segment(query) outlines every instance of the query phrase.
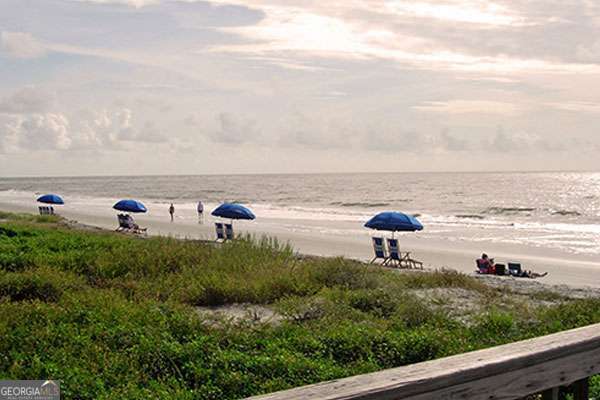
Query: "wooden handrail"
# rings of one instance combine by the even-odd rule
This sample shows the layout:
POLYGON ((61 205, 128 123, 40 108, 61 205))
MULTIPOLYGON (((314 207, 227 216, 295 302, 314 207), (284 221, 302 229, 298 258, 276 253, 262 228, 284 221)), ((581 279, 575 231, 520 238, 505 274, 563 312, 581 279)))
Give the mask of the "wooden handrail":
POLYGON ((583 395, 575 399, 587 398, 587 378, 600 372, 600 323, 580 328, 491 348, 387 370, 320 383, 250 398, 254 400, 393 400, 458 399, 505 400, 522 398, 528 395, 545 391, 544 398, 554 398, 552 389, 580 381, 583 395))

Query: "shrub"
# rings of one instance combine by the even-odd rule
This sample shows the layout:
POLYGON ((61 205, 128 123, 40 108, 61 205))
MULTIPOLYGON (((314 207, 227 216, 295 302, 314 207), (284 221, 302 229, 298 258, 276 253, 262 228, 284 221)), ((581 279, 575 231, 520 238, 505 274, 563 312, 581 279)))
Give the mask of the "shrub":
MULTIPOLYGON (((484 285, 464 275, 445 271, 433 273, 398 273, 339 258, 296 258, 290 248, 272 239, 252 237, 218 246, 197 241, 182 241, 166 238, 140 239, 124 235, 76 231, 49 220, 41 223, 34 216, 0 215, 0 241, 0 374, 7 379, 60 378, 64 398, 93 399, 125 398, 233 399, 440 357, 600 321, 600 299, 568 300, 557 306, 541 306, 524 315, 519 309, 498 310, 487 308, 482 315, 471 315, 473 322, 469 327, 425 303, 405 289, 409 288, 460 287, 491 294, 484 285), (233 321, 215 325, 210 318, 203 320, 192 306, 229 304, 235 302, 270 303, 288 319, 270 325, 233 321)), ((592 379, 591 393, 598 392, 598 378, 592 379)))
POLYGON ((57 301, 64 291, 68 289, 74 289, 82 287, 83 283, 78 277, 58 271, 53 271, 47 268, 41 268, 19 272, 0 273, 0 298, 5 297, 12 301, 39 300, 47 302, 52 302, 57 301))

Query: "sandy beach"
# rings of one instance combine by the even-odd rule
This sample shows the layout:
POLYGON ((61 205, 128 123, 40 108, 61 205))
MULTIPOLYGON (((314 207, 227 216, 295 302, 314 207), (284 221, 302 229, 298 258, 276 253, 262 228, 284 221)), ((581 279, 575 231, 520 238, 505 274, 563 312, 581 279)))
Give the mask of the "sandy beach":
MULTIPOLYGON (((471 273, 475 270, 474 261, 483 250, 500 262, 517 261, 522 263, 524 268, 540 272, 548 272, 548 276, 535 281, 552 285, 567 285, 575 287, 600 287, 600 262, 592 256, 577 254, 567 254, 553 249, 535 248, 526 245, 500 243, 491 245, 487 243, 483 244, 477 241, 476 232, 465 232, 465 236, 471 235, 473 240, 461 240, 449 241, 428 237, 424 234, 404 234, 399 236, 403 251, 412 251, 413 257, 424 262, 425 267, 431 269, 450 268, 466 273, 471 273)), ((327 234, 319 233, 318 227, 323 221, 271 218, 262 217, 250 222, 242 221, 235 222, 236 232, 277 237, 280 241, 290 243, 296 251, 303 254, 323 256, 340 256, 367 261, 372 255, 370 236, 372 232, 353 222, 336 221, 335 226, 339 229, 333 233, 330 229, 327 234)), ((162 235, 180 238, 209 239, 214 238, 214 218, 206 214, 201 224, 193 209, 176 209, 175 222, 170 222, 166 204, 163 213, 142 214, 135 217, 138 224, 143 227, 147 227, 150 235, 162 235)), ((59 213, 66 218, 90 225, 112 230, 117 227, 116 212, 108 208, 73 209, 68 207, 57 208, 59 213)), ((36 212, 36 206, 30 201, 16 198, 9 201, 5 199, 0 203, 0 210, 18 212, 36 212)), ((208 203, 207 211, 211 209, 208 203)))

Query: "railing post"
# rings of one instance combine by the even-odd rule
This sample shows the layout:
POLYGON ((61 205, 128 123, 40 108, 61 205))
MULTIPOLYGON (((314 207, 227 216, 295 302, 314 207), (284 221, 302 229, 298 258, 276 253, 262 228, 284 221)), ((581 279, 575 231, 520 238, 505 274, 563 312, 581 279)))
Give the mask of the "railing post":
POLYGON ((558 400, 559 398, 559 388, 557 387, 546 390, 542 394, 542 400, 558 400))
POLYGON ((585 378, 578 381, 577 381, 573 384, 574 390, 574 400, 589 400, 589 378, 585 378))

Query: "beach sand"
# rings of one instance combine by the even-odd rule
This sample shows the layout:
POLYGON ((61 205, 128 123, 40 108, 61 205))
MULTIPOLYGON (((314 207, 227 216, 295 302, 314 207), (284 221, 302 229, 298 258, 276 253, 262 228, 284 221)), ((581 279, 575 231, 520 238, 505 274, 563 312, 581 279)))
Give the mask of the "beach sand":
MULTIPOLYGON (((549 275, 535 281, 553 285, 568 285, 578 287, 600 287, 600 261, 591 256, 575 254, 567 254, 553 250, 515 244, 483 244, 477 241, 476 233, 465 232, 465 237, 472 235, 472 239, 451 241, 427 238, 417 233, 399 235, 402 251, 411 251, 413 257, 424 262, 425 268, 433 269, 450 268, 466 273, 473 273, 475 269, 475 259, 483 252, 487 252, 499 262, 517 261, 522 263, 523 267, 538 272, 548 272, 549 275)), ((322 224, 322 221, 290 220, 261 218, 254 221, 234 221, 236 233, 245 232, 258 236, 263 235, 276 236, 281 242, 289 242, 297 252, 310 255, 327 256, 340 256, 367 261, 373 256, 370 238, 371 232, 351 222, 335 221, 340 233, 320 234, 317 229, 302 229, 314 225, 322 224)), ((175 222, 170 222, 166 205, 164 215, 155 213, 151 215, 145 214, 135 216, 136 222, 143 227, 147 227, 150 235, 157 235, 210 240, 214 238, 214 219, 207 214, 204 218, 204 223, 200 224, 194 210, 176 210, 175 222)), ((112 210, 86 210, 55 207, 63 217, 86 224, 107 229, 115 229, 117 225, 116 212, 112 210)), ((16 212, 38 212, 30 203, 0 202, 0 210, 16 212)), ((502 279, 515 279, 508 277, 502 279)))

